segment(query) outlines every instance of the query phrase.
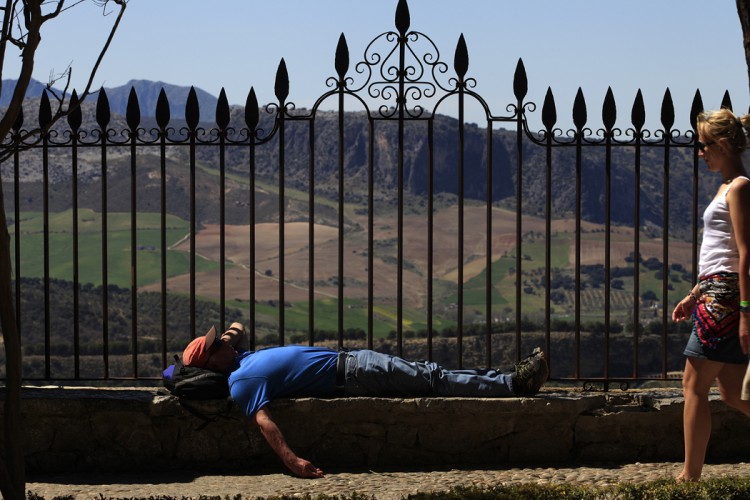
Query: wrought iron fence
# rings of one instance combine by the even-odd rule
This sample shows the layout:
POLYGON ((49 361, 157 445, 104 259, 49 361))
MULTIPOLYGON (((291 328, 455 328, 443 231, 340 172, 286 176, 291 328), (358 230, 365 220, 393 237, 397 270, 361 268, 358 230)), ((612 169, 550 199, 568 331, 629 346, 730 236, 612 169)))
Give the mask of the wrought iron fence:
MULTIPOLYGON (((698 91, 691 106, 691 130, 674 129, 674 107, 667 89, 660 112, 662 129, 647 131, 642 93, 636 95, 627 128, 618 127, 618 108, 610 89, 601 108, 603 128, 591 130, 584 95, 579 89, 572 111, 573 128, 560 129, 553 92, 548 90, 540 110, 527 97, 526 71, 520 59, 513 79, 514 101, 498 116, 475 90, 464 36, 459 39, 450 66, 427 35, 411 30, 407 1, 398 2, 395 30, 376 36, 353 68, 344 34, 340 37, 328 90, 308 109, 298 109, 289 99, 289 77, 282 59, 274 86, 276 101, 261 107, 252 88, 243 109, 230 107, 222 90, 212 124, 203 123, 196 91, 187 96, 184 121, 172 119, 168 97, 162 88, 154 112, 142 119, 136 89, 131 90, 123 120, 112 111, 103 88, 94 107, 80 106, 74 92, 66 125, 50 126, 53 116, 48 95, 41 96, 36 136, 29 134, 20 118, 8 143, 2 145, 2 172, 12 224, 16 314, 23 339, 26 379, 61 380, 153 379, 190 338, 216 323, 239 319, 253 327, 253 346, 299 342, 368 347, 437 360, 452 366, 511 364, 537 343, 549 352, 553 380, 629 382, 665 378, 678 366, 685 331, 670 323, 671 304, 696 280, 699 209, 712 181, 701 179, 694 131, 696 114, 704 108, 698 91), (485 120, 478 127, 465 121, 468 106, 478 106, 485 120), (530 123, 540 118, 543 128, 536 130, 530 123)), ((732 107, 728 93, 720 105, 732 107)))

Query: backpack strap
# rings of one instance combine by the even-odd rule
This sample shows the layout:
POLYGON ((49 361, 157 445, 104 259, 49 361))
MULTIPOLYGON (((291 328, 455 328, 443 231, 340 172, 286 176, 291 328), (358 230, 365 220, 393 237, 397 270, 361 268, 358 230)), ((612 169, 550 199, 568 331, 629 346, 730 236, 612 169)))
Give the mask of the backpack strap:
POLYGON ((213 414, 207 414, 201 411, 191 404, 184 398, 180 397, 178 400, 179 404, 194 416, 203 421, 204 422, 194 429, 197 431, 203 430, 205 427, 219 419, 234 420, 238 420, 234 417, 230 417, 233 401, 230 396, 226 400, 226 406, 223 410, 213 414))

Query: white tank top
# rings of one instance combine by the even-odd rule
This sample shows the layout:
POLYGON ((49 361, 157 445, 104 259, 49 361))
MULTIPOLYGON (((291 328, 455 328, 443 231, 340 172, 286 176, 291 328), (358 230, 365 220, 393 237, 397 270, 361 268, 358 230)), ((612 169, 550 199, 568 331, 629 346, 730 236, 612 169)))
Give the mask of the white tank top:
MULTIPOLYGON (((714 199, 707 207, 703 215, 704 227, 699 262, 699 273, 701 277, 724 272, 738 272, 739 264, 739 255, 733 230, 726 197, 734 181, 733 179, 723 194, 714 199)), ((747 177, 741 176, 741 178, 747 179, 747 177)))

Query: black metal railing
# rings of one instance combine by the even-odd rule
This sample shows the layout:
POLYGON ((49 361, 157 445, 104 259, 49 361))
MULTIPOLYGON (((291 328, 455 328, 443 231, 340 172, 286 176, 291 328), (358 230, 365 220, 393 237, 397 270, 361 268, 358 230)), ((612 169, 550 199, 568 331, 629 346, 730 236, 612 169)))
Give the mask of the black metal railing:
MULTIPOLYGON (((275 102, 261 107, 252 88, 243 110, 230 107, 222 90, 212 125, 203 122, 196 90, 188 95, 184 119, 172 119, 166 91, 161 91, 155 109, 142 118, 136 90, 131 89, 123 119, 111 109, 105 89, 100 90, 94 109, 85 104, 53 127, 49 97, 41 96, 36 136, 27 134, 20 119, 9 142, 2 145, 2 171, 12 222, 16 314, 23 341, 26 379, 52 380, 151 379, 189 339, 214 323, 238 319, 253 327, 253 346, 301 342, 370 347, 439 360, 451 366, 507 364, 519 359, 535 343, 547 348, 554 380, 622 382, 669 378, 678 366, 685 333, 670 322, 671 305, 696 279, 699 210, 712 181, 699 179, 694 117, 704 107, 698 91, 691 106, 691 129, 674 129, 674 107, 667 89, 660 112, 661 130, 645 130, 646 110, 639 90, 626 129, 619 128, 616 102, 610 89, 602 105, 602 129, 589 129, 588 107, 580 89, 572 109, 573 129, 561 130, 553 92, 548 90, 539 114, 527 95, 526 71, 520 59, 513 80, 514 99, 503 115, 494 115, 469 76, 468 49, 462 35, 457 44, 452 66, 443 61, 435 44, 423 33, 410 31, 408 5, 398 2, 395 29, 375 38, 353 69, 344 35, 340 36, 330 88, 308 111, 289 102, 289 79, 283 59, 276 74, 275 102), (480 128, 466 122, 467 109, 474 106, 485 116, 480 128), (199 252, 211 252, 217 265, 203 262, 199 252), (39 233, 41 237, 41 269, 37 263, 39 233), (540 118, 544 128, 536 131, 531 123, 540 118), (678 257, 669 253, 679 243, 678 257)), ((732 107, 727 93, 720 105, 732 107)), ((74 93, 70 109, 79 107, 74 93)))

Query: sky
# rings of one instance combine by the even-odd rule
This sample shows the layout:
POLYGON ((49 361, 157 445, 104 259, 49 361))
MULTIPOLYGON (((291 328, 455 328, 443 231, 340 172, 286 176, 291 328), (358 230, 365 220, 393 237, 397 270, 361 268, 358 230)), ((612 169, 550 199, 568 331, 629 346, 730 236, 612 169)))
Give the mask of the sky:
MULTIPOLYGON (((548 87, 555 95, 559 126, 572 127, 572 104, 579 87, 585 95, 592 127, 601 122, 601 105, 608 88, 612 89, 618 108, 618 127, 628 128, 631 107, 639 88, 646 102, 647 126, 656 127, 664 93, 669 88, 676 110, 676 128, 687 129, 693 96, 699 88, 706 109, 718 108, 726 89, 731 93, 735 111, 747 111, 750 98, 741 31, 734 0, 409 0, 410 29, 427 35, 437 45, 441 59, 451 65, 459 35, 464 34, 470 59, 467 76, 476 79, 475 90, 486 100, 494 116, 507 115, 506 107, 513 102, 513 76, 518 60, 522 58, 528 77, 529 90, 526 100, 536 103, 539 116, 548 87)), ((310 107, 328 88, 325 81, 334 74, 334 55, 340 35, 345 34, 350 53, 351 67, 363 59, 367 44, 384 32, 393 30, 397 0, 211 0, 130 0, 123 20, 92 87, 118 87, 136 78, 197 87, 217 96, 223 87, 231 104, 244 104, 251 86, 262 104, 273 102, 275 75, 282 57, 290 74, 290 100, 298 107, 310 107)), ((45 26, 33 76, 43 82, 72 64, 72 86, 82 90, 115 16, 107 15, 90 0, 74 6, 45 26)), ((482 124, 484 115, 479 106, 470 106, 465 119, 482 124)), ((2 78, 14 78, 14 58, 10 58, 2 78)), ((455 115, 455 107, 443 111, 455 115)))

